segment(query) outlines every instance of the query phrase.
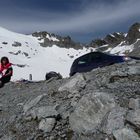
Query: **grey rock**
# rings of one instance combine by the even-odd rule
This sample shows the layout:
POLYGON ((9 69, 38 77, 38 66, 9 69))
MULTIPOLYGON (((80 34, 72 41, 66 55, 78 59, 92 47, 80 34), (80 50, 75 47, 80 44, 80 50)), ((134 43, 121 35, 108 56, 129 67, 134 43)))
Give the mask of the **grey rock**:
POLYGON ((116 140, 140 140, 140 139, 137 133, 135 133, 132 129, 128 128, 122 128, 124 129, 120 129, 114 132, 113 133, 114 136, 116 140))
POLYGON ((74 93, 78 93, 80 89, 85 87, 86 83, 85 79, 84 78, 83 74, 77 74, 73 77, 67 82, 58 89, 59 92, 67 91, 74 94, 74 93))
POLYGON ((33 99, 26 101, 28 102, 24 105, 23 109, 25 113, 26 112, 38 103, 46 94, 42 95, 40 95, 33 99))
POLYGON ((126 109, 120 107, 116 107, 114 108, 109 112, 107 113, 103 120, 101 125, 101 129, 104 133, 108 134, 112 134, 112 132, 116 130, 121 129, 123 128, 125 124, 124 125, 125 121, 126 109))
POLYGON ((63 48, 71 48, 80 49, 84 46, 82 44, 75 42, 71 39, 72 38, 68 36, 64 37, 59 36, 54 34, 51 34, 45 31, 41 32, 36 32, 32 34, 33 37, 37 37, 39 41, 40 40, 42 41, 43 39, 43 42, 39 44, 43 47, 48 47, 48 46, 50 47, 54 45, 56 45, 63 48), (51 40, 51 38, 56 38, 56 40, 51 40), (50 39, 47 38, 49 37, 50 39))
POLYGON ((12 137, 7 135, 4 135, 4 136, 0 138, 0 140, 12 140, 12 137))
POLYGON ((15 41, 12 45, 12 46, 17 47, 19 47, 23 45, 19 42, 15 41))
POLYGON ((45 118, 47 119, 42 119, 39 124, 39 129, 45 132, 51 132, 54 127, 56 122, 55 118, 45 118))
POLYGON ((140 39, 140 32, 139 31, 140 27, 140 23, 136 23, 132 25, 129 30, 126 38, 127 38, 128 43, 131 44, 135 42, 139 37, 140 39))
POLYGON ((100 46, 106 45, 107 43, 107 42, 101 39, 95 39, 97 40, 93 40, 89 45, 91 47, 96 48, 100 46))
POLYGON ((139 76, 140 72, 140 67, 138 66, 132 66, 128 67, 129 71, 128 69, 128 74, 132 75, 133 74, 138 74, 139 76))
POLYGON ((140 109, 136 109, 138 110, 130 110, 128 113, 126 118, 127 120, 128 121, 139 128, 140 128, 140 109))
POLYGON ((76 105, 78 102, 81 96, 79 95, 81 94, 75 94, 73 98, 72 97, 71 106, 75 107, 73 106, 77 106, 76 105))
POLYGON ((55 107, 51 106, 44 106, 40 107, 34 108, 27 112, 26 115, 28 118, 29 116, 34 119, 36 118, 40 119, 48 117, 54 117, 58 115, 57 110, 56 112, 55 107))
POLYGON ((131 98, 129 102, 129 108, 135 110, 140 109, 140 99, 139 98, 137 99, 131 98))
POLYGON ((114 106, 115 108, 115 103, 113 98, 107 94, 102 92, 95 92, 97 93, 93 93, 83 96, 80 100, 76 107, 75 111, 70 115, 70 125, 73 131, 77 132, 78 133, 82 133, 86 134, 87 133, 91 133, 96 132, 100 125, 102 120, 108 111, 109 112, 114 106))

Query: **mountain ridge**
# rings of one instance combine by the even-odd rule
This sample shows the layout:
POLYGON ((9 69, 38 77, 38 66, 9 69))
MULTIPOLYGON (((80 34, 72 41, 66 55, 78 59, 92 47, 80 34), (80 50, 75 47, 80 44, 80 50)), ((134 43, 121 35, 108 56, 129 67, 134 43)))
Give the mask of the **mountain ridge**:
POLYGON ((22 65, 26 66, 24 68, 14 67, 15 73, 12 80, 18 80, 22 78, 28 79, 30 74, 33 74, 33 80, 44 80, 45 73, 51 71, 55 71, 61 73, 64 77, 68 77, 69 75, 70 68, 74 60, 82 55, 92 51, 99 51, 117 55, 128 55, 140 57, 140 23, 135 23, 129 29, 128 33, 120 33, 118 32, 107 35, 102 39, 92 40, 89 44, 85 45, 76 42, 72 40, 70 36, 63 37, 44 31, 40 32, 36 32, 30 35, 25 35, 17 33, 12 32, 1 27, 0 28, 0 56, 7 56, 13 63, 22 65), (38 75, 35 73, 38 72, 38 75))

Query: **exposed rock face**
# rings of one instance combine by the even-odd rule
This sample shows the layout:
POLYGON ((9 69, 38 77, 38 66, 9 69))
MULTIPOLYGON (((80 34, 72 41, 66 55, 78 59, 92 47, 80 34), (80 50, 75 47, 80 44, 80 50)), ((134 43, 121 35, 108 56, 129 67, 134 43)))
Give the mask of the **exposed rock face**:
POLYGON ((99 51, 103 51, 104 53, 104 51, 110 53, 110 49, 116 48, 117 46, 121 47, 122 45, 122 47, 126 46, 127 48, 126 47, 126 52, 123 53, 126 55, 135 56, 140 57, 140 23, 136 23, 132 25, 129 30, 127 34, 116 32, 117 33, 108 34, 108 35, 101 39, 97 39, 90 41, 92 42, 88 44, 88 47, 92 47, 99 51), (127 49, 128 47, 128 51, 127 49))
POLYGON ((131 61, 127 63, 116 64, 111 66, 95 69, 90 72, 81 74, 77 74, 70 78, 47 81, 43 81, 30 83, 14 83, 12 82, 7 84, 2 88, 0 90, 0 139, 3 140, 50 140, 60 139, 65 140, 131 140, 140 140, 140 107, 139 103, 140 99, 140 61, 131 61))
MULTIPOLYGON (((106 38, 100 39, 96 39, 92 41, 91 42, 89 45, 91 47, 93 47, 99 49, 100 46, 105 46, 103 45, 110 47, 114 47, 119 44, 123 41, 125 40, 125 35, 122 33, 112 33, 114 34, 110 34, 105 37, 106 38)), ((107 50, 107 47, 106 48, 107 50)))
POLYGON ((56 45, 63 48, 73 48, 78 49, 83 47, 83 45, 79 43, 74 42, 71 38, 70 36, 64 37, 58 36, 60 35, 51 34, 47 32, 43 31, 45 32, 36 32, 32 34, 35 38, 36 36, 40 42, 40 45, 44 47, 48 47, 48 46, 50 47, 54 45, 56 45))
POLYGON ((124 34, 122 33, 115 33, 107 35, 104 39, 107 43, 107 44, 112 45, 117 45, 122 41, 125 39, 124 34))
POLYGON ((96 47, 102 46, 107 44, 108 43, 104 40, 100 39, 96 39, 92 41, 89 45, 91 47, 98 48, 96 47))
POLYGON ((129 44, 131 44, 135 43, 137 39, 140 39, 140 23, 137 23, 133 24, 130 28, 128 32, 128 34, 126 38, 129 44))

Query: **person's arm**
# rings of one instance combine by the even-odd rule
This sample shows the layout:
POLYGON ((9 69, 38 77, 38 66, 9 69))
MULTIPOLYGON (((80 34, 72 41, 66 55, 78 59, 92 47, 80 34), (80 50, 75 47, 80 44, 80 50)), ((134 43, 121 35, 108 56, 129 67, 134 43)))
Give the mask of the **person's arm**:
POLYGON ((3 77, 12 76, 13 71, 12 68, 7 71, 9 72, 4 75, 3 76, 3 77))

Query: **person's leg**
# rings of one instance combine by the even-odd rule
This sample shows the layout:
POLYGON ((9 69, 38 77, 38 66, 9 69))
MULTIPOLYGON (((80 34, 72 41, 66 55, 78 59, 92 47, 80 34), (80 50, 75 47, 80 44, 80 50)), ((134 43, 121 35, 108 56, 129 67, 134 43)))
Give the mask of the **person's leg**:
POLYGON ((0 88, 2 88, 6 82, 7 83, 10 82, 11 77, 7 76, 8 77, 2 77, 0 80, 0 88))
POLYGON ((0 79, 0 87, 1 89, 4 85, 4 84, 0 79))

